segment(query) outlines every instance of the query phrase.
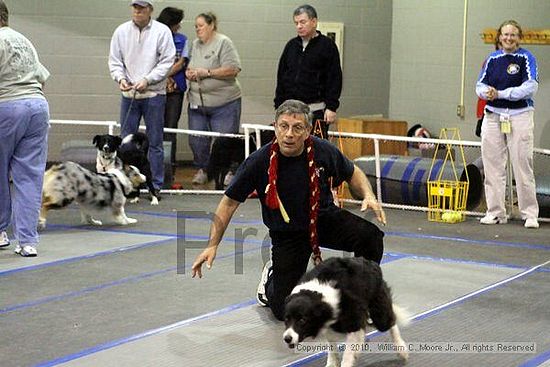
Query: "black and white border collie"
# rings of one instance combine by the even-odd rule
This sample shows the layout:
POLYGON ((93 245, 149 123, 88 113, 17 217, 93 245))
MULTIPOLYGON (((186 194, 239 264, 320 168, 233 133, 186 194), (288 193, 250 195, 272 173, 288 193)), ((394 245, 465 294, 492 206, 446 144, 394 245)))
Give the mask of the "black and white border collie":
MULTIPOLYGON (((306 338, 317 339, 324 339, 334 346, 340 342, 364 344, 367 324, 372 322, 373 326, 380 331, 390 330, 391 336, 401 358, 408 359, 406 344, 401 337, 397 324, 405 325, 409 319, 405 311, 393 304, 390 289, 383 279, 381 268, 376 262, 359 257, 354 258, 330 258, 306 273, 300 282, 286 299, 285 308, 285 330, 283 336, 284 341, 291 349, 306 338)), ((342 356, 342 367, 354 366, 358 351, 346 348, 342 356)), ((337 351, 328 353, 327 366, 340 366, 339 355, 337 351)))
POLYGON ((121 144, 122 140, 119 136, 115 136, 107 134, 102 135, 98 135, 94 136, 92 143, 97 148, 96 169, 97 173, 106 173, 108 170, 116 168, 118 169, 122 168, 122 161, 117 156, 117 150, 121 144))
MULTIPOLYGON (((141 132, 137 132, 133 134, 130 134, 123 138, 120 146, 118 150, 118 154, 123 163, 137 167, 142 174, 146 176, 146 184, 151 197, 150 205, 159 205, 160 197, 160 191, 155 189, 153 185, 150 163, 148 159, 149 143, 147 135, 141 132)), ((139 202, 139 188, 138 188, 128 196, 131 203, 135 203, 139 202)))

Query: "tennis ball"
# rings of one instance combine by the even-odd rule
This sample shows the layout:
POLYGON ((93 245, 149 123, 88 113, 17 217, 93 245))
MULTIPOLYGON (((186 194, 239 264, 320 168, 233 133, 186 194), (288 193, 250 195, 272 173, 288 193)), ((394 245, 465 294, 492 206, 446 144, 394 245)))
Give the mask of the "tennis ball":
POLYGON ((453 211, 447 211, 442 214, 441 219, 443 222, 450 223, 456 223, 462 221, 463 217, 463 214, 459 212, 453 211))

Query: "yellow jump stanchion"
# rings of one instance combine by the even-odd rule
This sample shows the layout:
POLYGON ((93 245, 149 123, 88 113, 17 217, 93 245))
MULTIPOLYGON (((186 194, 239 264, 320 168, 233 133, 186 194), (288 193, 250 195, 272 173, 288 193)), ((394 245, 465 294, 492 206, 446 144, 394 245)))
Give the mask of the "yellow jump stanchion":
MULTIPOLYGON (((457 158, 453 156, 452 144, 447 143, 441 148, 439 143, 436 146, 427 182, 428 198, 428 220, 431 221, 451 223, 461 222, 465 220, 464 212, 466 208, 467 197, 469 186, 469 179, 467 170, 465 170, 465 181, 460 181, 455 162, 457 158), (432 181, 432 172, 440 149, 446 149, 445 157, 438 173, 433 172, 436 176, 432 181), (453 176, 451 179, 442 179, 445 168, 447 164, 451 164, 453 176)), ((450 128, 448 129, 442 129, 440 134, 439 139, 450 140, 461 140, 458 128, 450 128)), ((458 145, 461 159, 464 167, 466 167, 464 151, 462 145, 458 145)))

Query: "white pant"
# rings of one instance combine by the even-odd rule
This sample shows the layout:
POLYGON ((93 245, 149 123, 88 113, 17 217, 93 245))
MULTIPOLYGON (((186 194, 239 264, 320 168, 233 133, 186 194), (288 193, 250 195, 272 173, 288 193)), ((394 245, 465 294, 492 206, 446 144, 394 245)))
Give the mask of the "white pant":
POLYGON ((502 218, 506 215, 505 201, 506 181, 506 166, 507 160, 506 147, 509 151, 515 180, 518 199, 518 204, 522 219, 537 218, 539 211, 536 195, 536 188, 533 170, 533 155, 534 139, 533 132, 534 126, 533 111, 528 111, 520 114, 511 116, 511 133, 503 134, 500 129, 500 115, 496 113, 485 113, 481 135, 481 150, 485 176, 485 193, 487 204, 487 215, 502 218))

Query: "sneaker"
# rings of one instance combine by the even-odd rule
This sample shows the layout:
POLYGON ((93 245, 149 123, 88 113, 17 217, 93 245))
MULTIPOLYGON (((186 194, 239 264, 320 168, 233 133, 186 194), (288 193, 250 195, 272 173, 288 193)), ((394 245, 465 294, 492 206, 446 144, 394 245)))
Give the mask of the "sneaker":
POLYGON ((7 234, 5 231, 1 231, 3 232, 0 232, 0 248, 9 246, 10 244, 10 242, 7 234))
POLYGON ((204 170, 203 169, 199 169, 194 176, 192 180, 192 183, 195 184, 202 184, 200 185, 207 183, 207 176, 204 170))
POLYGON ((257 302, 260 306, 267 307, 268 305, 268 299, 267 299, 265 286, 268 280, 272 273, 272 263, 270 259, 264 266, 259 284, 257 290, 257 302))
POLYGON ((487 215, 480 219, 480 223, 483 224, 489 225, 498 224, 505 224, 507 223, 507 219, 506 217, 500 218, 488 215, 487 215))
POLYGON ((31 245, 25 245, 22 247, 18 244, 14 250, 15 253, 18 254, 23 257, 36 257, 37 255, 37 251, 35 247, 31 245))
POLYGON ((527 218, 524 225, 525 228, 539 228, 539 224, 536 218, 527 218))
POLYGON ((224 181, 224 186, 229 186, 234 176, 233 172, 229 171, 228 172, 225 176, 224 181))

